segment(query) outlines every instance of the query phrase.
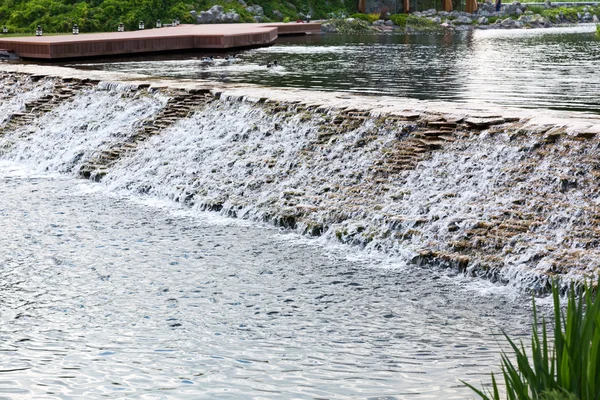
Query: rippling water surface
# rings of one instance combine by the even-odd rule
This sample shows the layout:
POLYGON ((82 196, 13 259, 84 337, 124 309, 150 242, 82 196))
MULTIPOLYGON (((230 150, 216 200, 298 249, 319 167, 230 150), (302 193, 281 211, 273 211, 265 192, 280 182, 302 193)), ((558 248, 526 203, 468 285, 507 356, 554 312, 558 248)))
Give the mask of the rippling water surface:
POLYGON ((76 64, 77 67, 141 73, 165 77, 218 80, 228 82, 240 82, 282 87, 294 87, 344 91, 377 95, 384 95, 474 103, 485 103, 532 108, 546 108, 600 112, 600 97, 597 90, 597 74, 600 61, 600 39, 596 37, 594 23, 567 28, 475 31, 428 35, 355 36, 321 35, 282 39, 274 46, 241 52, 237 60, 233 62, 218 59, 211 63, 201 62, 202 55, 177 55, 165 60, 164 56, 154 58, 125 60, 113 60, 91 64, 76 64), (267 69, 265 64, 277 59, 281 67, 267 69))
POLYGON ((502 328, 515 335, 526 333, 529 316, 524 300, 505 288, 440 271, 408 267, 398 260, 373 256, 243 222, 221 219, 211 214, 192 215, 171 205, 150 204, 109 194, 101 186, 63 176, 30 175, 24 165, 1 162, 0 173, 0 398, 191 398, 317 398, 462 399, 470 395, 458 379, 479 383, 499 364, 499 332, 502 328))

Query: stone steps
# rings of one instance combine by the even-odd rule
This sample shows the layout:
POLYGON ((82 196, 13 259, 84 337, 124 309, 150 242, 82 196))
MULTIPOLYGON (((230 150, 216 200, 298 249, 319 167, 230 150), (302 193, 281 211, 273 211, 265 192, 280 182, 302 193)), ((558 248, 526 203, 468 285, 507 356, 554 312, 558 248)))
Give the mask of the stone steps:
POLYGON ((142 127, 124 142, 116 144, 107 149, 101 151, 95 155, 85 164, 81 168, 79 173, 82 177, 99 181, 105 175, 107 170, 123 156, 136 150, 139 143, 147 140, 152 136, 162 133, 166 129, 174 124, 179 120, 187 117, 214 98, 206 92, 202 91, 195 91, 194 93, 186 92, 178 93, 169 100, 163 109, 153 118, 142 123, 142 127))

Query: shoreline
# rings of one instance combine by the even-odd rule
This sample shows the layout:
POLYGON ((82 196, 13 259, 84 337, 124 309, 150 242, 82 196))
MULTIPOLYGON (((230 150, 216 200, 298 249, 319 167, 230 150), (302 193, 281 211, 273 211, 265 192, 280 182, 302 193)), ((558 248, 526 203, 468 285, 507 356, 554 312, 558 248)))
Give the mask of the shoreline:
POLYGON ((479 9, 473 14, 462 11, 455 11, 447 12, 434 9, 412 12, 408 14, 395 14, 379 19, 375 19, 375 14, 354 14, 351 18, 333 19, 321 21, 322 31, 326 33, 364 33, 381 34, 404 33, 423 33, 441 31, 466 31, 474 29, 488 30, 493 29, 523 29, 561 27, 565 27, 583 24, 600 24, 600 5, 591 6, 557 7, 549 3, 540 3, 536 5, 515 2, 503 5, 501 11, 496 11, 492 3, 480 3, 479 9))

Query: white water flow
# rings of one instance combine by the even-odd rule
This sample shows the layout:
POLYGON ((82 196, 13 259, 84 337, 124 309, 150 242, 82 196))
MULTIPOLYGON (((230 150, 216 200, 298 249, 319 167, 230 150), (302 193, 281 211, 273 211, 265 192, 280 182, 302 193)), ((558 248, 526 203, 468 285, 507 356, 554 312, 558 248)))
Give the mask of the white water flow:
MULTIPOLYGON (((372 118, 325 144, 319 140, 319 126, 336 112, 269 111, 268 106, 226 97, 208 103, 119 157, 98 184, 76 178, 79 169, 100 153, 128 140, 165 108, 170 95, 104 84, 72 97, 25 126, 3 129, 0 139, 0 266, 0 395, 10 398, 215 398, 316 398, 463 399, 470 395, 459 379, 479 384, 499 364, 499 331, 520 334, 528 331, 528 301, 511 289, 430 265, 419 267, 405 263, 420 247, 447 248, 463 228, 504 212, 507 204, 521 204, 526 191, 559 172, 569 175, 577 157, 590 156, 583 147, 571 159, 560 153, 532 167, 518 184, 513 179, 526 164, 526 145, 535 138, 498 134, 494 140, 485 135, 454 142, 421 162, 417 168, 386 177, 373 176, 372 167, 409 126, 391 131, 372 118), (319 240, 298 234, 322 235, 319 240)), ((556 245, 579 226, 569 210, 561 209, 555 198, 537 234, 514 236, 506 249, 494 254, 508 264, 501 278, 519 286, 538 269, 550 268, 542 249, 556 245)), ((20 91, 3 83, 0 108, 9 103, 22 104, 49 83, 19 78, 20 91)), ((550 195, 591 202, 581 190, 555 191, 552 179, 547 185, 550 195)), ((597 250, 588 247, 586 262, 595 262, 597 250)), ((481 260, 487 260, 489 248, 483 248, 481 260)))

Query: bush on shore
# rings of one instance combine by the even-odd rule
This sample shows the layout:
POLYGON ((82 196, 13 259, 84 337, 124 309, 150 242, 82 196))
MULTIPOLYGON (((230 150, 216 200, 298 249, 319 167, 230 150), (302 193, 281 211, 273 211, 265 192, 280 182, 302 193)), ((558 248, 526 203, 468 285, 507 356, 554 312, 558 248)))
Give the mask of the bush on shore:
MULTIPOLYGON (((118 23, 124 23, 126 30, 137 30, 139 21, 144 21, 147 29, 152 27, 159 18, 163 23, 169 23, 177 17, 183 24, 195 22, 190 14, 192 10, 200 11, 209 9, 215 5, 221 5, 227 11, 232 10, 240 14, 241 22, 254 22, 253 17, 240 2, 224 0, 60 0, 2 0, 0 4, 0 26, 6 25, 10 33, 34 33, 36 26, 41 25, 45 33, 70 32, 73 24, 78 24, 81 33, 107 31, 116 31, 118 23)), ((282 15, 292 21, 300 18, 302 14, 311 14, 312 18, 325 18, 332 13, 348 15, 356 11, 356 3, 345 0, 330 0, 326 2, 319 0, 247 0, 247 5, 258 5, 263 8, 265 20, 280 20, 282 15)))
MULTIPOLYGON (((554 303, 553 348, 546 327, 546 322, 542 319, 540 336, 540 327, 534 301, 534 321, 532 329, 530 357, 522 342, 518 345, 505 334, 506 338, 515 354, 516 365, 507 354, 503 352, 501 369, 506 386, 506 399, 533 400, 598 400, 600 396, 600 296, 597 291, 600 286, 600 280, 595 289, 590 285, 586 285, 578 296, 572 285, 568 295, 566 311, 561 308, 558 285, 554 282, 552 290, 554 303)), ((465 383, 483 399, 500 400, 500 391, 495 377, 492 373, 492 390, 480 390, 469 384, 465 383)))

